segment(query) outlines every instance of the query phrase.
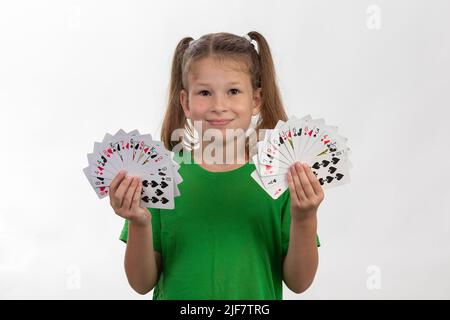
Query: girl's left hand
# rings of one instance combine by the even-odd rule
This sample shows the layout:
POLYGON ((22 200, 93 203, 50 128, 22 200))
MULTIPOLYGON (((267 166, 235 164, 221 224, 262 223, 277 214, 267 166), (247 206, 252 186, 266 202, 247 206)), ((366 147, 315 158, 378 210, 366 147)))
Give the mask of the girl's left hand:
POLYGON ((324 197, 323 189, 318 180, 307 164, 303 165, 299 162, 295 162, 290 168, 288 175, 288 183, 290 191, 291 201, 291 218, 299 222, 304 222, 316 217, 317 210, 324 197))

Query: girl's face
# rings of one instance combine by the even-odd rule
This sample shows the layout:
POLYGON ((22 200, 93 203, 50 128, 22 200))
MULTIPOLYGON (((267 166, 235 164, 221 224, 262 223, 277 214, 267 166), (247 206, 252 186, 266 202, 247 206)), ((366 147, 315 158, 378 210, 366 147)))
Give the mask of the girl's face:
POLYGON ((235 61, 229 60, 225 60, 221 63, 209 57, 197 61, 193 66, 188 76, 188 93, 183 89, 180 94, 180 100, 186 117, 194 121, 202 121, 202 131, 212 128, 218 129, 222 131, 223 137, 226 129, 241 129, 245 132, 248 128, 250 124, 252 115, 258 114, 261 103, 260 88, 254 91, 251 84, 250 74, 240 71, 235 61))

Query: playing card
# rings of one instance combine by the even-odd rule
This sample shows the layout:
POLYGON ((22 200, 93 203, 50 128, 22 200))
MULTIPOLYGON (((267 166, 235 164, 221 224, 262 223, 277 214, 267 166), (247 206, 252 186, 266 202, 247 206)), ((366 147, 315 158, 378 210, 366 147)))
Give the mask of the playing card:
POLYGON ((314 119, 309 115, 299 119, 292 115, 286 122, 280 120, 273 130, 267 130, 262 141, 257 142, 257 153, 251 157, 256 169, 251 175, 254 179, 271 197, 275 199, 288 188, 287 173, 291 165, 298 161, 307 163, 310 167, 324 189, 326 189, 345 184, 350 182, 349 169, 353 166, 349 159, 350 149, 347 145, 347 138, 337 133, 338 127, 325 124, 324 118, 314 119))
POLYGON ((150 207, 164 209, 174 209, 174 197, 173 178, 169 176, 149 175, 142 179, 143 190, 141 198, 141 207, 150 207))
POLYGON ((84 174, 99 198, 103 198, 109 195, 109 187, 112 181, 120 170, 125 170, 128 176, 139 176, 143 184, 143 188, 141 196, 141 206, 165 209, 174 209, 174 197, 179 196, 180 192, 178 186, 183 180, 181 176, 178 172, 180 165, 173 159, 174 153, 166 149, 160 141, 154 141, 150 134, 141 135, 136 129, 128 133, 121 129, 113 135, 106 133, 102 142, 94 142, 94 148, 93 152, 87 155, 89 166, 83 169, 84 174))
POLYGON ((263 183, 261 180, 261 179, 256 170, 251 173, 251 177, 264 189, 266 190, 266 191, 273 199, 277 199, 283 193, 285 189, 275 183, 270 186, 267 188, 263 183))
POLYGON ((294 160, 293 148, 289 140, 292 134, 290 130, 290 124, 280 120, 279 120, 276 126, 272 131, 270 136, 268 140, 272 145, 274 147, 280 152, 282 156, 290 162, 294 160))
POLYGON ((320 157, 316 157, 306 161, 315 175, 322 187, 322 188, 326 189, 348 183, 350 179, 348 167, 346 160, 345 150, 339 150, 320 157))

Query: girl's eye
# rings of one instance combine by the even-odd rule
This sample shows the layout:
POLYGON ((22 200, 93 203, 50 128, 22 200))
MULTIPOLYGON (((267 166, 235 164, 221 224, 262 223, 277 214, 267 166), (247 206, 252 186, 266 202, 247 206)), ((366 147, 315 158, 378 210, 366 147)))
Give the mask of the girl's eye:
POLYGON ((239 91, 239 89, 234 88, 229 90, 232 91, 236 93, 236 95, 239 91))
POLYGON ((206 93, 204 92, 209 93, 207 90, 203 90, 198 93, 203 96, 202 92, 203 93, 206 93))

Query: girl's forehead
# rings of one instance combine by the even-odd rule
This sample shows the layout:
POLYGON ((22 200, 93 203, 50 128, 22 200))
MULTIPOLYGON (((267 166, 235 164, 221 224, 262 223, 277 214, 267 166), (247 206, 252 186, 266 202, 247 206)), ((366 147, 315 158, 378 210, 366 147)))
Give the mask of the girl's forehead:
POLYGON ((244 63, 229 59, 219 61, 219 60, 211 58, 204 58, 191 64, 188 77, 191 84, 222 80, 239 82, 248 83, 250 76, 244 63))

